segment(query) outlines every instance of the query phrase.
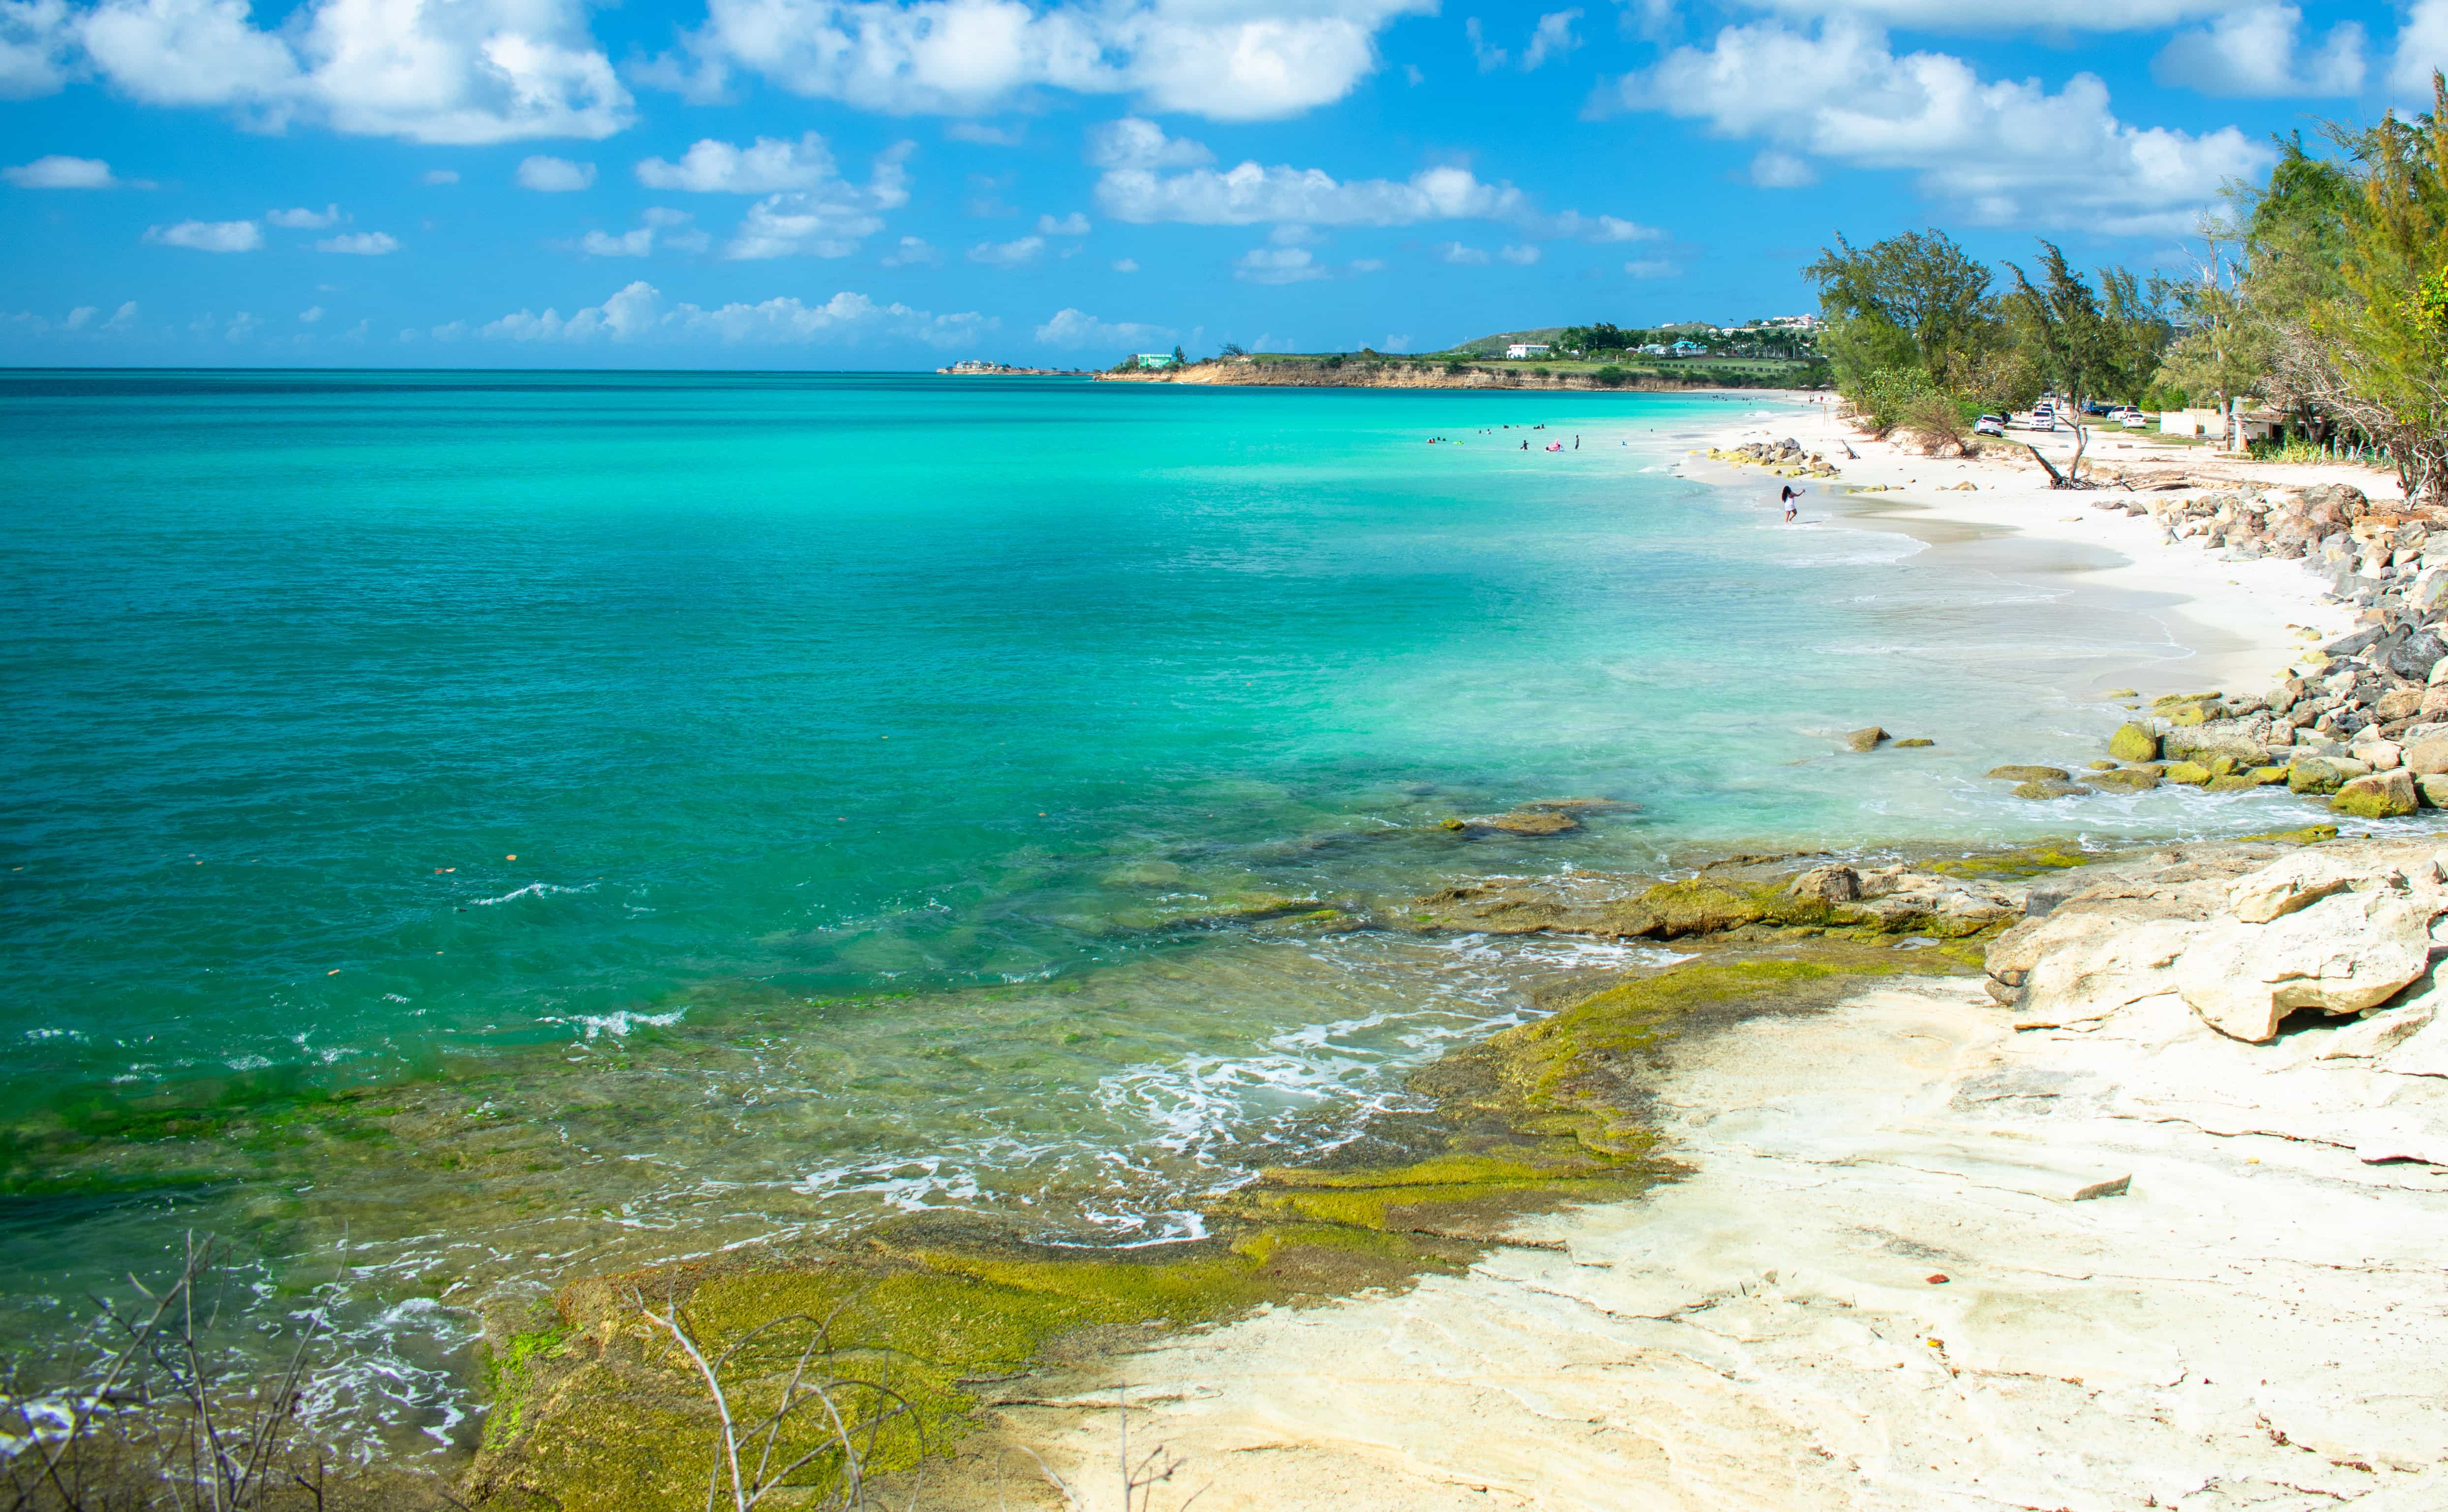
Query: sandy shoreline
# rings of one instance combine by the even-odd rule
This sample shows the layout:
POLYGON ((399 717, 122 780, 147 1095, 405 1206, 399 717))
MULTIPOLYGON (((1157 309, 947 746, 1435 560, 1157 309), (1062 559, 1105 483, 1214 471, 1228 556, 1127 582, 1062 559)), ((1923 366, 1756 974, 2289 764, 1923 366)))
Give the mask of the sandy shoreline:
MULTIPOLYGON (((2190 542, 2168 544, 2157 521, 2091 507, 2105 492, 2056 491, 2021 445, 1988 441, 1986 455, 1971 460, 1924 458, 1897 442, 1871 442, 1836 418, 1831 406, 1789 402, 1754 410, 1711 436, 1712 448, 1791 437, 1842 470, 1837 481, 1805 480, 1803 516, 1904 532, 1942 551, 1967 540, 2003 540, 1998 570, 2037 582, 2058 581, 2147 597, 2167 619, 2170 641, 2192 652, 2178 662, 2152 656, 2098 674, 2098 688, 2132 686, 2148 694, 2265 688, 2279 680, 2306 641, 2299 627, 2330 639, 2354 628, 2352 609, 2329 602, 2303 562, 2277 559, 2228 560, 2190 542), (2071 563, 2057 556, 2066 547, 2081 553, 2071 563), (2113 560, 2085 560, 2094 552, 2113 560)), ((2393 478, 2368 469, 2255 463, 2110 430, 2094 430, 2087 463, 2281 483, 2350 482, 2375 499, 2399 496, 2393 478)), ((1685 472, 1712 482, 1757 489, 1771 508, 1782 481, 1761 470, 1731 467, 1693 456, 1685 472)), ((2034 440, 2060 465, 2073 454, 2072 435, 2014 432, 2013 438, 2034 440)))

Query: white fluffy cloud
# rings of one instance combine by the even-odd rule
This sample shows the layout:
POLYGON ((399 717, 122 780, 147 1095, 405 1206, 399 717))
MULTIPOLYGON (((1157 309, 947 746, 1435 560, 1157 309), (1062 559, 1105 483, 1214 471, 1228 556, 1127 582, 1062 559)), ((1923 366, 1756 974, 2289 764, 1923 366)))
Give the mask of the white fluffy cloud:
MULTIPOLYGON (((643 280, 632 282, 597 306, 583 308, 565 318, 550 308, 540 314, 526 309, 474 328, 483 339, 542 344, 602 342, 623 344, 713 338, 728 344, 803 345, 832 338, 875 335, 915 339, 938 347, 957 347, 996 327, 996 320, 972 312, 938 315, 898 304, 879 305, 860 293, 845 292, 813 307, 788 295, 754 304, 736 302, 707 310, 687 302, 666 310, 659 291, 643 280)), ((434 339, 449 340, 467 331, 463 322, 433 330, 434 339)))
POLYGON ((884 214, 908 202, 908 180, 906 161, 914 145, 904 141, 877 157, 866 185, 854 184, 835 175, 828 154, 826 175, 806 188, 769 195, 747 211, 724 255, 727 258, 751 260, 794 255, 838 257, 853 255, 864 238, 884 229, 884 214))
POLYGON ((836 178, 835 162, 822 137, 811 131, 797 141, 760 137, 745 149, 712 138, 695 142, 677 164, 656 157, 640 161, 635 170, 639 181, 648 187, 687 192, 762 195, 819 187, 836 178))
POLYGON ((73 71, 75 51, 73 19, 65 0, 0 0, 0 99, 26 99, 55 92, 64 85, 73 71))
POLYGON ((2112 112, 2106 85, 2093 74, 2077 74, 2054 94, 2037 82, 1983 82, 1963 60, 1938 52, 1892 53, 1882 31, 1849 20, 1831 20, 1805 31, 1772 21, 1724 28, 1708 47, 1675 47, 1646 72, 1622 80, 1614 92, 1622 104, 1704 121, 1725 137, 1768 139, 1779 147, 1858 165, 1917 172, 1923 191, 1975 219, 1993 224, 2074 224, 2113 234, 2171 234, 2185 231, 2228 178, 2250 177, 2268 161, 2268 150, 2230 126, 2204 134, 2128 125, 2112 112))
POLYGON ((155 226, 148 228, 143 237, 146 242, 213 253, 241 253, 259 249, 263 239, 259 226, 250 220, 217 222, 188 220, 166 227, 155 226))
POLYGON ((1240 280, 1266 285, 1281 285, 1327 278, 1332 276, 1331 270, 1317 263, 1313 254, 1308 248, 1276 246, 1251 250, 1234 263, 1234 276, 1240 280))
POLYGON ((969 261, 988 266, 1005 268, 1023 266, 1035 261, 1044 250, 1043 236, 1030 235, 1004 243, 985 242, 972 247, 966 255, 969 261))
MULTIPOLYGON (((1551 59, 1562 57, 1581 45, 1573 28, 1584 12, 1577 9, 1540 15, 1519 59, 1519 68, 1524 72, 1533 71, 1551 59)), ((1497 71, 1515 60, 1509 48, 1492 46, 1478 17, 1467 18, 1464 32, 1481 73, 1497 71)))
POLYGON ((93 70, 118 90, 147 104, 230 106, 251 124, 274 128, 303 119, 343 132, 440 143, 486 143, 542 137, 601 139, 632 123, 632 101, 588 31, 584 0, 458 0, 451 4, 422 4, 410 0, 310 0, 271 30, 256 27, 246 0, 101 0, 68 22, 93 70))
POLYGON ((1922 30, 1988 33, 2003 30, 2036 30, 2055 33, 2151 31, 2227 12, 2233 0, 1982 0, 1975 5, 1960 0, 1746 0, 1751 7, 1803 19, 1828 17, 1857 19, 1922 30))
POLYGON ((391 235, 379 231, 343 235, 319 240, 314 244, 316 250, 323 253, 355 255, 384 255, 398 250, 400 243, 391 235))
POLYGON ((297 319, 299 323, 312 325, 320 322, 327 312, 321 306, 313 306, 299 312, 297 319))
POLYGON ((513 177, 519 186, 537 192, 551 193, 580 192, 588 188, 597 180, 597 166, 591 162, 580 162, 546 155, 532 155, 521 160, 513 177))
POLYGON ((1807 186, 1816 182, 1818 176, 1807 161, 1792 154, 1772 149, 1764 149, 1755 156, 1749 167, 1749 179, 1754 185, 1767 188, 1791 188, 1807 186))
POLYGON ((2399 28, 2397 50, 2388 79, 2391 86, 2400 97, 2427 110, 2430 104, 2432 76, 2435 70, 2448 70, 2448 0, 2416 0, 2399 28))
POLYGON ((335 203, 319 213, 308 208, 276 209, 267 212, 263 219, 271 225, 287 229, 326 229, 337 224, 341 217, 335 203))
POLYGON ((1527 197, 1509 183, 1483 184, 1467 168, 1425 168, 1406 180, 1338 180, 1319 169, 1261 165, 1253 160, 1222 172, 1211 166, 1174 166, 1213 160, 1201 144, 1169 140, 1151 123, 1131 118, 1102 128, 1092 137, 1091 161, 1103 170, 1095 188, 1098 201, 1114 217, 1135 223, 1253 224, 1272 221, 1327 225, 1406 225, 1428 220, 1511 218, 1531 211, 1527 197))
POLYGON ((2365 73, 2363 29, 2350 21, 2333 26, 2317 47, 2302 36, 2303 11, 2294 4, 2266 3, 2223 13, 2209 26, 2178 33, 2154 60, 2152 71, 2157 82, 2190 87, 2208 94, 2233 97, 2352 95, 2362 87, 2365 73))
POLYGON ((1456 242, 1447 242, 1435 249, 1440 260, 1448 264, 1472 266, 1484 265, 1489 262, 1489 255, 1484 249, 1470 246, 1456 242))
POLYGON ((693 217, 688 213, 663 207, 650 207, 643 212, 641 225, 619 235, 590 229, 576 245, 576 249, 590 256, 647 256, 659 246, 681 252, 703 253, 712 240, 702 230, 688 229, 693 217))
POLYGON ((1177 332, 1173 329, 1134 322, 1106 322, 1075 308, 1064 308, 1036 329, 1034 334, 1039 344, 1064 349, 1100 348, 1138 349, 1153 343, 1174 340, 1177 332))
POLYGON ((1633 279, 1646 280, 1679 276, 1683 269, 1671 260, 1661 258, 1628 261, 1623 266, 1624 273, 1633 279))
MULTIPOLYGON (((1136 94, 1151 108, 1229 120, 1280 119, 1340 99, 1378 66, 1377 34, 1404 14, 1434 11, 1435 0, 1099 0, 1034 7, 1020 0, 710 0, 705 25, 684 40, 698 71, 685 87, 703 95, 734 68, 753 72, 793 92, 889 113, 983 113, 1040 86, 1099 94, 1136 94)), ((660 74, 685 73, 677 60, 663 60, 660 74)))
POLYGON ((1089 235, 1093 228, 1083 214, 1075 211, 1060 219, 1049 214, 1041 215, 1036 230, 1041 236, 1081 236, 1089 235))
POLYGON ((50 154, 20 165, 0 168, 0 177, 15 187, 29 189, 105 189, 119 186, 123 182, 114 177, 106 161, 50 154))

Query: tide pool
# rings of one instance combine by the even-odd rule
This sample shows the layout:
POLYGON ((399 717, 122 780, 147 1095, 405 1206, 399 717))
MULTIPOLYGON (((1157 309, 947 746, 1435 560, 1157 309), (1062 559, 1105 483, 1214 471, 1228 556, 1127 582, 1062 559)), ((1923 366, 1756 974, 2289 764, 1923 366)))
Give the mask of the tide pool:
POLYGON ((2085 684, 2102 667, 2183 654, 2147 606, 2037 579, 1937 571, 1910 539, 1844 528, 1816 499, 1784 527, 1769 486, 1711 487, 1677 474, 1702 432, 1766 406, 1739 397, 1211 388, 899 374, 5 373, 6 777, 1 1319, 33 1338, 189 1224, 236 1235, 275 1273, 349 1234, 358 1255, 349 1337, 395 1385, 335 1375, 335 1402, 447 1439, 475 1301, 583 1269, 945 1205, 1023 1213, 1043 1238, 1138 1243, 1186 1232, 1192 1201, 1268 1161, 1346 1141, 1441 1047, 1540 1011, 1592 971, 1652 955, 1605 946, 1417 937, 1356 927, 1458 876, 1660 866, 1705 850, 2270 827, 2262 800, 2164 793, 2086 801, 2079 816, 2011 799, 1985 767, 2089 750, 2105 723, 2085 684), (1639 804, 1552 840, 1490 837, 1444 825, 1539 799, 1594 794, 1639 804), (1840 754, 1831 732, 1872 723, 1941 742, 1934 750, 1840 754))

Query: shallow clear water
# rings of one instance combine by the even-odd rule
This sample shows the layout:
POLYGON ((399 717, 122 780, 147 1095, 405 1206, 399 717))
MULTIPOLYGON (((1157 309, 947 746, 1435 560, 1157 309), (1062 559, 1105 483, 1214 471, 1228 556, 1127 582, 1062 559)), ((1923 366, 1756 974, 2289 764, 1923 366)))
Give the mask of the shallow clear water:
MULTIPOLYGON (((1760 405, 1711 397, 1225 389, 882 375, 16 373, 0 377, 0 440, 11 461, 0 563, 9 641, 0 1083, 12 1126, 44 1127, 99 1100, 277 1098, 297 1083, 398 1082, 393 1122, 345 1145, 101 1138, 11 1157, 0 1314, 29 1330, 191 1222, 241 1233, 273 1260, 316 1252, 346 1223, 368 1272, 354 1327, 425 1427, 442 1424, 469 1298, 595 1265, 947 1203, 1030 1211, 1047 1236, 1131 1242, 1183 1232, 1197 1195, 1349 1133, 1440 1046, 1536 1011, 1542 986, 1624 955, 1546 942, 1430 941, 1293 922, 1182 924, 1291 898, 1381 910, 1460 874, 1656 866, 1710 844, 1987 841, 2067 831, 2069 814, 2014 801, 1979 774, 1997 761, 2088 757, 2106 716, 2081 690, 2101 671, 2184 654, 2151 610, 1842 524, 1824 499, 1786 528, 1762 486, 1711 487, 1677 475, 1697 434, 1760 405), (1442 821, 1573 794, 1639 803, 1552 841, 1457 836, 1442 821), (1940 740, 1936 751, 1838 755, 1828 734, 1870 722, 1940 740)), ((2160 794, 2084 803, 2093 834, 2269 825, 2265 803, 2160 794)))

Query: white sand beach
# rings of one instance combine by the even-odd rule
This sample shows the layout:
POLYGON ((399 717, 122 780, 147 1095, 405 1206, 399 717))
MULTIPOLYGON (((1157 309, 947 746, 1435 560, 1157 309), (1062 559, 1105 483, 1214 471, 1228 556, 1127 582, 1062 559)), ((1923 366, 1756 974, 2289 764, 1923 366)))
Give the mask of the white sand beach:
MULTIPOLYGON (((2056 491, 2021 443, 2035 442, 2062 467, 2074 453, 2072 433, 2012 432, 2007 443, 1989 438, 1978 459, 1927 459, 1904 440, 1870 441, 1823 405, 1788 402, 1756 407, 1711 437, 1709 447, 1791 438, 1841 469, 1840 480, 1804 480, 1803 516, 1903 531, 1942 549, 1969 539, 2009 537, 2020 544, 2002 558, 2008 572, 2164 598, 2171 636, 2191 651, 2181 688, 2145 685, 2163 664, 2144 662, 2100 674, 2102 685, 2133 685, 2146 693, 2268 687, 2305 643, 2303 627, 2327 639, 2353 628, 2353 610, 2327 602, 2303 562, 2275 559, 2225 560, 2193 542, 2168 543, 2155 520, 2091 507, 2107 497, 2133 498, 2122 489, 2056 491), (2113 565, 2067 567, 2052 547, 2103 550, 2124 559, 2113 565)), ((2176 476, 2273 484, 2350 483, 2375 499, 2401 497, 2394 476, 2364 468, 2257 463, 2107 427, 2094 427, 2085 462, 2110 471, 2128 470, 2139 485, 2176 476)), ((1726 466, 1695 455, 1685 470, 1693 476, 1758 490, 1770 509, 1783 481, 1762 470, 1726 466)))

